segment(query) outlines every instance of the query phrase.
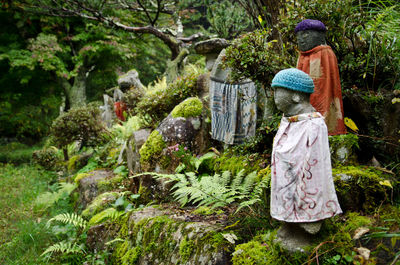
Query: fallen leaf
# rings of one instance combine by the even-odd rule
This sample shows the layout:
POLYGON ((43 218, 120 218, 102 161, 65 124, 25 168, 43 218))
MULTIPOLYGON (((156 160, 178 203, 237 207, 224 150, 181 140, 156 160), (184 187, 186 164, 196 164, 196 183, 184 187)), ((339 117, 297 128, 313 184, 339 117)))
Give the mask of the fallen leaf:
POLYGON ((361 227, 357 228, 353 237, 354 240, 360 239, 361 237, 362 236, 370 231, 370 229, 366 227, 361 227))

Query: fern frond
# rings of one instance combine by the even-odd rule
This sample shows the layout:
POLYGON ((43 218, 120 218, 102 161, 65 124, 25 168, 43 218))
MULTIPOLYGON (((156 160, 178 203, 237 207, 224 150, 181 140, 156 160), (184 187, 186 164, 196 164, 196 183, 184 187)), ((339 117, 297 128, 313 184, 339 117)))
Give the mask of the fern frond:
POLYGON ((237 190, 240 186, 242 184, 245 173, 245 170, 243 169, 239 171, 234 177, 232 181, 231 187, 233 190, 237 190))
POLYGON ((55 253, 63 253, 67 254, 74 253, 79 253, 84 252, 83 248, 80 246, 78 244, 64 241, 62 241, 57 243, 56 243, 46 249, 41 255, 42 256, 47 255, 45 254, 50 254, 50 256, 55 253))
POLYGON ((88 222, 89 226, 95 225, 103 222, 107 220, 115 221, 116 220, 126 212, 122 211, 118 211, 114 208, 110 207, 112 208, 108 208, 97 214, 92 217, 88 222))
POLYGON ((57 221, 61 222, 65 224, 71 224, 75 226, 76 227, 81 227, 82 229, 86 229, 87 225, 87 221, 85 220, 80 216, 74 213, 62 213, 64 214, 60 214, 52 218, 47 222, 47 226, 49 227, 52 222, 57 221))

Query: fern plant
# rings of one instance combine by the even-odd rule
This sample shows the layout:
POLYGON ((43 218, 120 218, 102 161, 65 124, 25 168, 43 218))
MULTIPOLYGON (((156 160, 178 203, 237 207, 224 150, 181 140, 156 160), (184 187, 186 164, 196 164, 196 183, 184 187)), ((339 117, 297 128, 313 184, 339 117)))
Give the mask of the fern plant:
POLYGON ((245 170, 243 169, 233 177, 229 171, 225 171, 221 174, 210 175, 199 178, 195 173, 191 172, 183 174, 171 174, 143 173, 132 177, 138 177, 142 175, 151 175, 156 179, 164 179, 167 183, 171 182, 175 183, 172 188, 173 191, 172 196, 183 206, 189 203, 195 204, 201 206, 208 206, 212 208, 223 207, 233 203, 239 203, 239 210, 244 207, 249 207, 261 201, 260 197, 263 191, 269 184, 269 178, 265 177, 259 181, 256 170, 245 176, 245 170))
POLYGON ((61 242, 56 243, 46 249, 41 255, 41 256, 45 256, 47 254, 50 256, 56 253, 58 253, 71 254, 84 252, 84 250, 81 246, 76 243, 69 242, 65 241, 61 241, 61 242))
POLYGON ((47 259, 50 259, 55 253, 62 254, 59 258, 63 258, 71 254, 75 254, 75 258, 78 257, 85 252, 84 249, 84 245, 85 233, 88 227, 87 221, 77 214, 73 213, 62 213, 50 219, 47 223, 48 228, 55 222, 59 222, 68 225, 72 225, 75 231, 71 231, 71 228, 63 230, 62 234, 66 234, 68 236, 67 240, 64 240, 56 243, 47 248, 40 256, 46 256, 47 259))
POLYGON ((74 213, 62 213, 64 214, 60 214, 50 219, 47 223, 47 227, 50 227, 50 225, 52 222, 57 221, 61 222, 65 224, 71 224, 74 226, 83 230, 85 230, 87 226, 87 221, 85 220, 80 216, 74 213))

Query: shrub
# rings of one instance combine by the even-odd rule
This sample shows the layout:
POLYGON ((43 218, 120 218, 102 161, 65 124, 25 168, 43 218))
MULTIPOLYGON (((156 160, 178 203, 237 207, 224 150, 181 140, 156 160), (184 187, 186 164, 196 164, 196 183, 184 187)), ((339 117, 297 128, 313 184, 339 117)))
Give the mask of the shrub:
POLYGON ((150 116, 153 120, 154 123, 161 120, 168 115, 169 112, 177 105, 185 99, 196 95, 196 90, 197 78, 202 72, 196 68, 192 67, 193 68, 187 68, 184 75, 178 78, 173 82, 167 85, 166 81, 164 78, 154 85, 149 87, 146 93, 138 103, 136 107, 135 112, 145 117, 150 116))
POLYGON ((106 139, 107 131, 104 125, 100 119, 100 110, 91 106, 83 107, 71 109, 70 111, 59 116, 53 123, 51 130, 51 134, 54 138, 54 143, 59 147, 63 147, 75 141, 81 141, 81 146, 94 146, 105 141, 106 139))
POLYGON ((277 44, 277 40, 271 40, 271 31, 263 29, 249 33, 234 41, 231 43, 233 44, 226 49, 226 55, 224 60, 224 64, 232 69, 232 73, 231 76, 233 80, 238 80, 246 78, 249 78, 255 82, 269 86, 273 77, 279 70, 293 66, 295 62, 295 54, 288 52, 288 49, 285 49, 280 52, 277 44))
POLYGON ((55 147, 49 147, 51 148, 46 148, 36 151, 33 152, 32 157, 33 161, 37 164, 48 170, 56 169, 56 166, 61 162, 61 158, 58 151, 55 147))

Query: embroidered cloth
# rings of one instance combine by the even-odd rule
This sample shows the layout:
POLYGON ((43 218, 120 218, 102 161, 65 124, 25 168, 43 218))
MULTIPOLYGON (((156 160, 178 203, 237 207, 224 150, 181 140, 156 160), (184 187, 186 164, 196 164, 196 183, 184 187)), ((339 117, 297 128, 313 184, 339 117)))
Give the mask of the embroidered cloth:
POLYGON ((256 109, 257 97, 255 84, 253 82, 233 83, 234 84, 224 82, 215 78, 211 78, 210 89, 210 98, 211 114, 212 118, 211 127, 212 138, 223 142, 227 144, 242 144, 245 138, 255 136, 256 126, 256 109))
POLYGON ((300 52, 300 56, 297 64, 297 68, 309 74, 313 80, 315 85, 314 92, 310 97, 310 102, 316 110, 324 116, 328 129, 329 135, 345 134, 346 131, 343 119, 343 106, 339 71, 336 57, 330 46, 324 45, 320 45, 308 51, 300 52))
POLYGON ((295 116, 287 118, 283 116, 273 144, 271 175, 271 216, 276 219, 287 222, 315 222, 342 213, 334 187, 331 164, 327 128, 321 113, 314 112, 295 116))

